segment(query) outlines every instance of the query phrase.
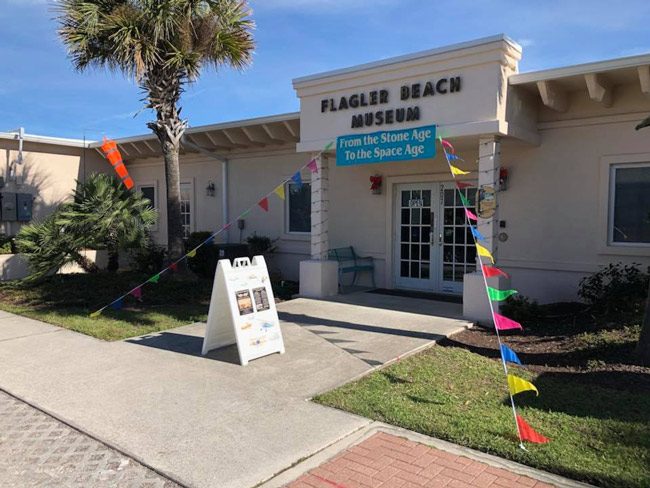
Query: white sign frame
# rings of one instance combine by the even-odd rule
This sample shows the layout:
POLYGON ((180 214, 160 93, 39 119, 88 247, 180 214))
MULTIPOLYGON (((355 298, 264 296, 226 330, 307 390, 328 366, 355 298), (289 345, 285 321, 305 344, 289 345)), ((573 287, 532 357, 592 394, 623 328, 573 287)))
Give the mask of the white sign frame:
POLYGON ((263 256, 255 256, 252 261, 248 258, 236 258, 232 266, 229 259, 219 260, 215 275, 205 335, 201 355, 206 355, 209 351, 237 343, 240 363, 243 367, 252 360, 275 353, 284 354, 285 349, 267 267, 263 256))

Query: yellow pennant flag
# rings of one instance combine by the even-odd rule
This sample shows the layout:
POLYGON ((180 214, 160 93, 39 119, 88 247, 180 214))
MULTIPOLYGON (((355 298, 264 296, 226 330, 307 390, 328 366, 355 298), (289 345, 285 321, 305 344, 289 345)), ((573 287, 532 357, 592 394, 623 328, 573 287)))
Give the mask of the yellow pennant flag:
POLYGON ((100 316, 101 314, 101 310, 94 312, 90 314, 90 318, 96 318, 100 316))
POLYGON ((517 376, 508 373, 508 383, 511 394, 515 395, 516 394, 525 391, 531 390, 536 392, 536 395, 539 395, 537 388, 531 383, 517 376))
POLYGON ((196 256, 196 249, 191 250, 188 254, 187 252, 187 257, 192 258, 196 256))
POLYGON ((477 243, 476 244, 477 251, 479 255, 487 258, 493 263, 495 262, 493 257, 489 250, 483 246, 477 243))
POLYGON ((285 200, 285 191, 284 184, 277 186, 276 188, 274 191, 274 192, 277 196, 283 200, 285 200))
POLYGON ((465 171, 455 166, 450 164, 450 168, 453 175, 466 175, 470 173, 469 171, 465 171))

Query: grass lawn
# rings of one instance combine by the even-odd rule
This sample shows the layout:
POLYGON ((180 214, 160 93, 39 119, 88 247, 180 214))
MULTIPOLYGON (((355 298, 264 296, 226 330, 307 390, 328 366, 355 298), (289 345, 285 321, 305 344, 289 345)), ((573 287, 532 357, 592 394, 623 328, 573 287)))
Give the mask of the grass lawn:
MULTIPOLYGON (((148 284, 143 287, 143 298, 141 303, 131 297, 126 297, 123 310, 106 309, 99 318, 91 319, 89 314, 109 303, 124 293, 146 280, 151 275, 129 272, 115 273, 79 274, 56 275, 45 281, 35 285, 12 282, 0 283, 0 309, 46 322, 105 340, 119 340, 182 326, 199 321, 206 321, 212 288, 212 280, 191 277, 186 280, 163 277, 158 284, 148 284)), ((287 299, 297 292, 296 283, 284 281, 272 284, 276 298, 287 299)))
POLYGON ((317 397, 317 402, 473 448, 538 468, 601 486, 646 488, 650 486, 650 369, 631 364, 624 358, 638 334, 638 327, 629 327, 617 332, 603 330, 587 333, 574 330, 562 336, 545 333, 524 333, 517 350, 524 363, 532 364, 530 368, 511 367, 511 372, 533 382, 541 392, 538 398, 530 391, 515 396, 519 412, 537 431, 552 439, 551 443, 544 445, 528 444, 528 453, 519 449, 502 366, 495 358, 497 349, 487 347, 483 339, 491 335, 491 342, 497 344, 492 332, 470 331, 461 334, 480 334, 483 338, 459 340, 454 336, 445 346, 436 346, 357 381, 317 397), (559 336, 572 344, 572 350, 553 358, 534 349, 538 346, 545 350, 548 342, 558 341, 559 336), (573 364, 566 364, 566 355, 573 358, 573 364), (469 349, 480 350, 486 354, 477 354, 469 349))
POLYGON ((147 275, 137 273, 95 274, 81 274, 57 275, 42 283, 33 286, 14 282, 0 283, 0 309, 46 322, 106 340, 118 340, 181 326, 198 321, 206 321, 212 284, 209 280, 178 281, 162 278, 158 284, 143 286, 143 302, 139 303, 131 297, 127 298, 121 311, 105 310, 99 318, 91 319, 88 314, 105 305, 138 284, 147 279, 147 275))

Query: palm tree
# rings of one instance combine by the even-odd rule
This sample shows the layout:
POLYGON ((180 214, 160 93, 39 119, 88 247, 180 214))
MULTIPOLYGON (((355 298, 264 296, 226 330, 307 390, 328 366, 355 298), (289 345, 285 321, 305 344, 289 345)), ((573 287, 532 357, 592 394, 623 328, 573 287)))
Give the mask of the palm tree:
POLYGON ((252 31, 254 26, 246 0, 60 0, 58 7, 60 27, 59 35, 67 47, 75 67, 80 70, 92 67, 104 67, 135 78, 145 95, 145 106, 156 111, 156 119, 147 125, 157 135, 162 148, 166 177, 168 249, 172 259, 183 255, 183 233, 181 215, 179 153, 181 139, 187 126, 187 121, 180 118, 180 98, 185 86, 197 79, 204 65, 218 67, 225 65, 241 70, 250 63, 254 46, 252 31))
POLYGON ((140 193, 134 193, 128 190, 115 178, 106 174, 92 174, 85 183, 79 182, 73 194, 73 202, 69 203, 59 212, 56 220, 59 225, 67 229, 69 233, 80 236, 91 236, 93 247, 105 247, 108 252, 108 271, 116 271, 119 266, 119 250, 123 248, 144 246, 148 243, 150 229, 156 222, 157 212, 151 207, 151 203, 140 193))
MULTIPOLYGON (((57 271, 66 264, 76 263, 86 272, 98 272, 98 266, 81 253, 85 246, 85 236, 77 236, 69 232, 57 222, 58 210, 43 220, 22 226, 15 239, 16 248, 27 260, 30 270, 27 280, 34 281, 45 277, 57 271)), ((65 203, 61 208, 65 207, 65 203)))

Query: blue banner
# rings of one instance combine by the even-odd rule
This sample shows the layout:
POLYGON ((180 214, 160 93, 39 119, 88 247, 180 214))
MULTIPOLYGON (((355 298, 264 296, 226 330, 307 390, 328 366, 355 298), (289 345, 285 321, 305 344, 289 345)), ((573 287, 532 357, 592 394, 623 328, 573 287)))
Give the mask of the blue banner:
POLYGON ((359 134, 342 136, 337 138, 336 160, 336 166, 352 166, 357 165, 434 158, 436 153, 436 125, 392 131, 381 131, 368 134, 359 134))

